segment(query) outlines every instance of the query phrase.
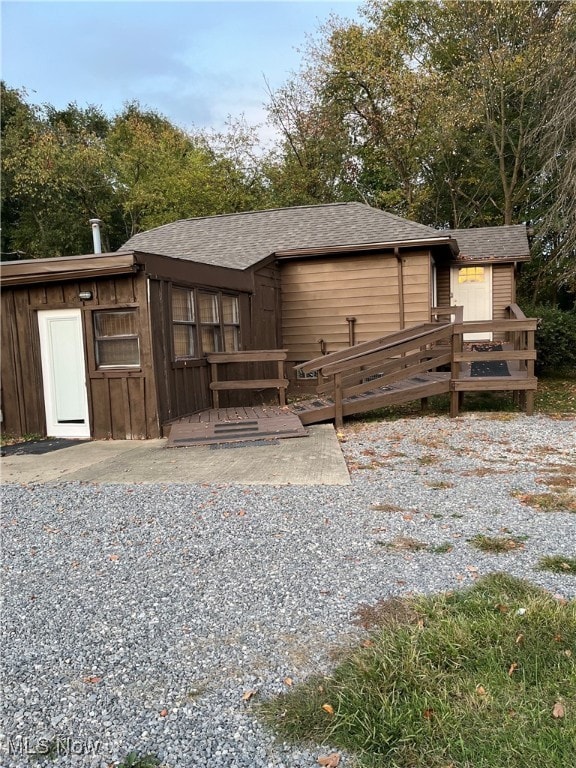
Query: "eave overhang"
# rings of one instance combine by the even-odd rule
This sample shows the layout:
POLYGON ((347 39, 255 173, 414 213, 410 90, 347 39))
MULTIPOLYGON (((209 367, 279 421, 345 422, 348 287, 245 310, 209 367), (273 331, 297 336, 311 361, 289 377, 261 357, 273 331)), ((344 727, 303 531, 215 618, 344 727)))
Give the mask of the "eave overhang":
POLYGON ((368 253, 382 251, 408 250, 426 248, 439 248, 448 249, 452 257, 457 257, 459 250, 456 240, 448 235, 439 237, 401 241, 388 241, 372 243, 361 243, 353 245, 289 249, 280 250, 272 254, 275 259, 282 261, 307 257, 368 253))
POLYGON ((78 256, 23 260, 6 262, 2 262, 0 274, 0 287, 70 280, 87 280, 102 277, 133 273, 140 269, 133 252, 93 254, 78 256))

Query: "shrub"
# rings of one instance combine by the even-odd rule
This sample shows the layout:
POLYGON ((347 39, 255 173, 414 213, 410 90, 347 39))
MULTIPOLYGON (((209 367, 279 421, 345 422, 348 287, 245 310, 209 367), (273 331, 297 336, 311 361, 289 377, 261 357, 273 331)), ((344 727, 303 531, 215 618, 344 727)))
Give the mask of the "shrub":
POLYGON ((526 315, 530 317, 538 317, 539 321, 536 336, 536 347, 538 356, 536 366, 537 374, 547 374, 576 372, 576 313, 572 311, 564 311, 554 307, 536 306, 523 308, 526 315))

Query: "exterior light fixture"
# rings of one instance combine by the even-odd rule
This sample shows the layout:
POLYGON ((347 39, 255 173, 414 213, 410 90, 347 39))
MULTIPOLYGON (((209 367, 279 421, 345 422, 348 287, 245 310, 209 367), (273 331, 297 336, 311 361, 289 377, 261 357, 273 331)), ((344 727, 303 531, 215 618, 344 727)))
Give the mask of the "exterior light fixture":
POLYGON ((93 293, 90 291, 80 291, 78 295, 79 299, 84 301, 91 300, 93 297, 93 293))

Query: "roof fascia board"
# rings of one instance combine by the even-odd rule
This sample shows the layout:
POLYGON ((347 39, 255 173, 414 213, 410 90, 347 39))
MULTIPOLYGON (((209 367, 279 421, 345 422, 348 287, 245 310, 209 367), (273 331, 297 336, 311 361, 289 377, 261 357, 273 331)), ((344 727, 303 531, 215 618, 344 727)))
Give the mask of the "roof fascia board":
POLYGON ((138 267, 132 252, 99 254, 6 262, 2 264, 0 279, 0 286, 5 287, 35 283, 54 282, 69 280, 86 279, 132 273, 137 271, 138 267))
POLYGON ((343 246, 320 247, 296 249, 287 249, 276 251, 272 256, 281 261, 309 256, 337 255, 355 252, 370 252, 383 250, 406 249, 440 246, 449 248, 455 257, 459 252, 456 240, 448 235, 440 237, 401 241, 391 241, 343 246))
POLYGON ((149 278, 165 279, 183 284, 203 286, 218 289, 225 289, 251 293, 254 289, 253 275, 252 270, 241 270, 198 262, 188 259, 184 259, 141 251, 135 251, 135 257, 138 264, 142 265, 149 278))
POLYGON ((454 264, 458 266, 480 265, 489 264, 501 264, 508 263, 525 262, 530 260, 530 255, 523 256, 513 256, 491 257, 460 257, 455 260, 454 264))

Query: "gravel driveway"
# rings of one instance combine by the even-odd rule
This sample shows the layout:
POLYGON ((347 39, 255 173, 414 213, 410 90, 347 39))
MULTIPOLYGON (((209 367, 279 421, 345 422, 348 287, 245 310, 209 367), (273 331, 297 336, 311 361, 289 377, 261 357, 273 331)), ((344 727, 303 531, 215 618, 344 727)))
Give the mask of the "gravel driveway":
POLYGON ((353 621, 356 607, 386 596, 434 592, 469 585, 480 575, 504 569, 568 598, 576 595, 576 576, 535 570, 539 557, 550 554, 576 557, 576 513, 540 510, 525 504, 527 494, 566 490, 576 473, 576 420, 504 415, 499 417, 419 418, 361 426, 350 424, 341 432, 342 447, 352 473, 351 487, 53 484, 3 487, 3 616, 2 629, 4 713, 0 758, 2 766, 108 766, 132 751, 157 754, 169 768, 257 768, 264 766, 311 768, 327 750, 280 745, 255 720, 253 706, 258 699, 286 689, 286 677, 297 682, 311 672, 327 669, 331 647, 355 639, 361 631, 353 621), (516 537, 522 545, 504 554, 481 554, 468 539, 477 534, 516 537), (51 745, 54 759, 31 762, 25 751, 43 751, 51 745))

